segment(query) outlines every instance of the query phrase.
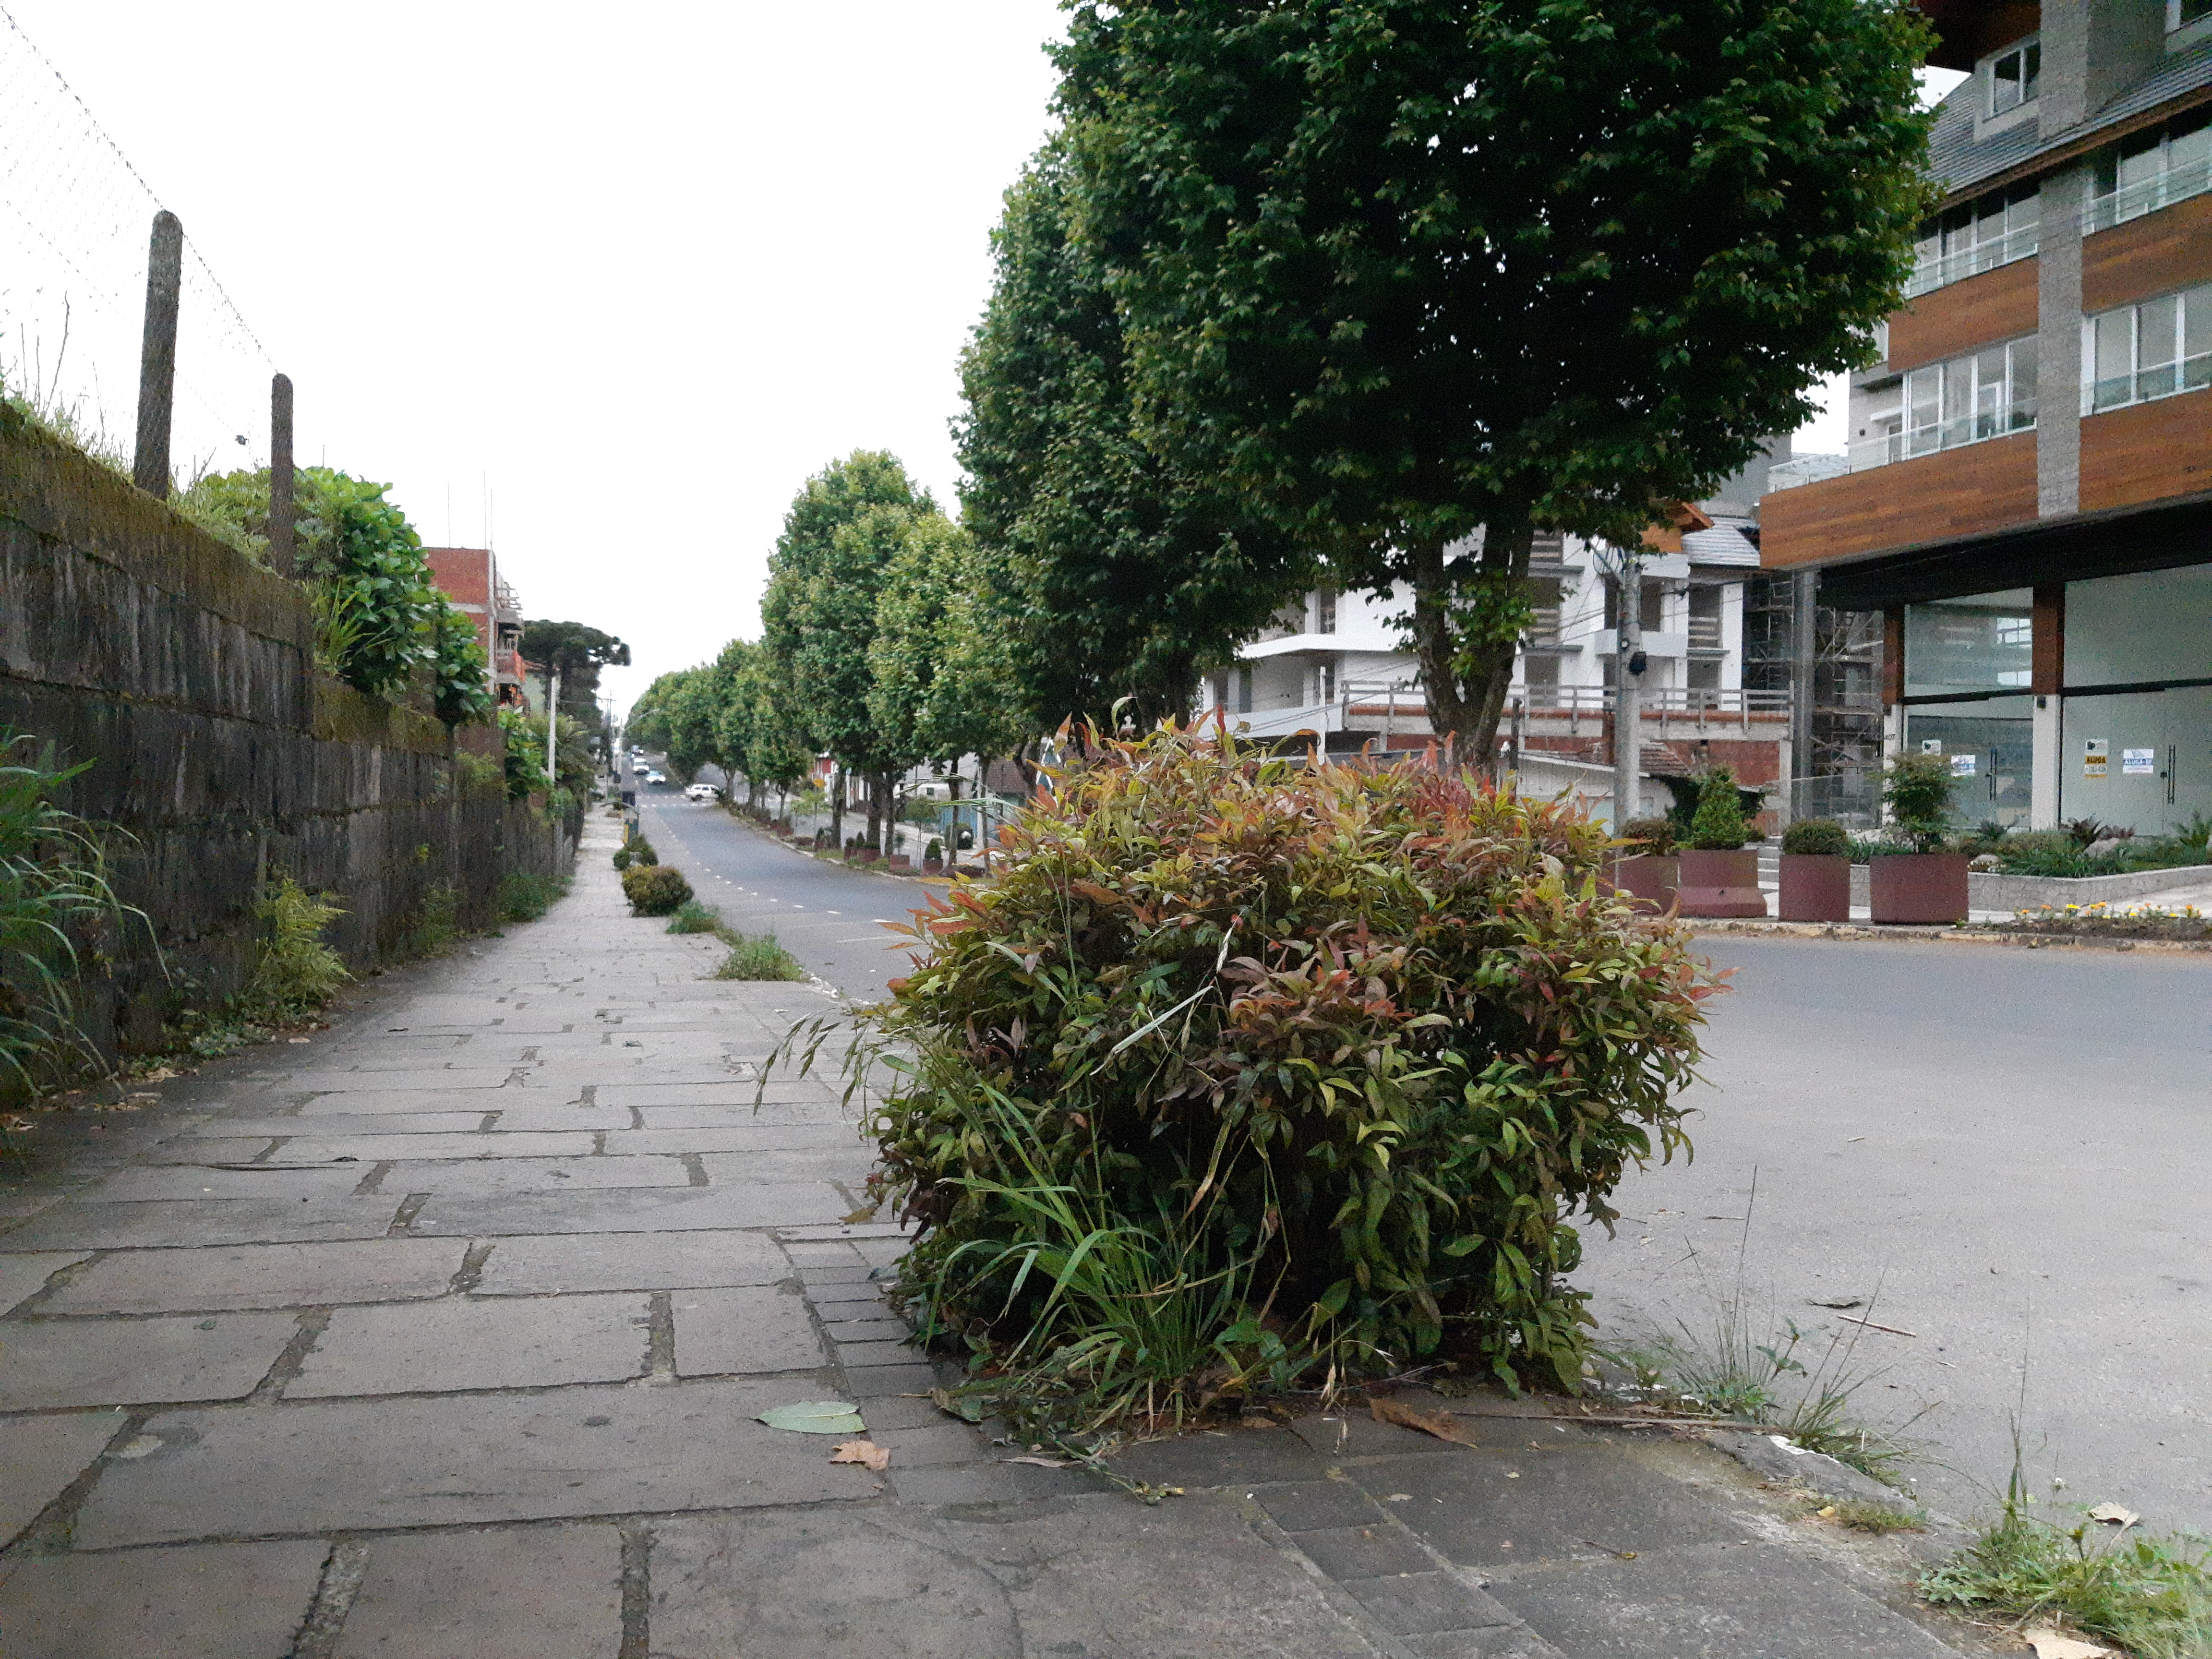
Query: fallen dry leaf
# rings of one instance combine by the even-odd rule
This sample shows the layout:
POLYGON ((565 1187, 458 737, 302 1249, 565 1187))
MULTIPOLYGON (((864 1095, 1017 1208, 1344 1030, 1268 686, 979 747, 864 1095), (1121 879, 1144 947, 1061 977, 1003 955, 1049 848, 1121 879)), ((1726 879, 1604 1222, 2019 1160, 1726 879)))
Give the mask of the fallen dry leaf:
POLYGON ((2118 1504, 2108 1502, 2096 1505, 2087 1511, 2089 1518, 2098 1522, 2114 1524, 2124 1529, 2136 1524, 2140 1521, 2140 1515, 2118 1504))
POLYGON ((866 1439, 842 1443, 836 1447, 830 1460, 832 1463, 846 1463, 863 1465, 872 1471, 882 1472, 888 1467, 890 1450, 866 1439))
POLYGON ((1473 1447, 1480 1444, 1474 1433, 1447 1412, 1427 1413, 1385 1397, 1370 1400, 1370 1413, 1375 1420, 1412 1428, 1455 1443, 1473 1447))
POLYGON ((1063 1468, 1073 1466, 1071 1460, 1059 1459, 1039 1455, 1018 1455, 997 1460, 1002 1462, 1024 1464, 1049 1468, 1063 1468))
POLYGON ((2118 1659, 2113 1650, 2065 1636, 2048 1627, 2039 1627, 2024 1632, 2024 1638, 2034 1650, 2038 1659, 2118 1659))

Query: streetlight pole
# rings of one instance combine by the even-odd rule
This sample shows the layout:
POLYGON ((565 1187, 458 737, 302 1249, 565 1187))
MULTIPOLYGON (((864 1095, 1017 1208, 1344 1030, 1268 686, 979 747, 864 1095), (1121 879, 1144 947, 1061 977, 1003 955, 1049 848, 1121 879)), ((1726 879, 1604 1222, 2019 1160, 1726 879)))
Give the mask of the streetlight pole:
POLYGON ((1618 837, 1640 810, 1640 678, 1647 665, 1641 635, 1642 561, 1638 556, 1625 550, 1619 552, 1613 574, 1618 597, 1617 662, 1614 734, 1613 833, 1618 837))

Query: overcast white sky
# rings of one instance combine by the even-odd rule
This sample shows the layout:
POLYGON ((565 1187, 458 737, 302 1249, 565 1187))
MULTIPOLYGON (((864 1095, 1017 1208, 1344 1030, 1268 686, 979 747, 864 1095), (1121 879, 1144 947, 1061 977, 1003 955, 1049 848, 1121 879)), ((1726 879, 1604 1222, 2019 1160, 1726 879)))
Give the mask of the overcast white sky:
MULTIPOLYGON (((729 637, 754 632, 767 558, 789 499, 806 475, 857 447, 889 447, 951 507, 957 353, 988 290, 988 236, 1004 189, 1045 133, 1051 77, 1040 44, 1061 26, 1054 0, 872 0, 602 7, 386 0, 374 7, 255 0, 4 0, 19 25, 72 86, 187 233, 298 394, 299 457, 388 482, 429 544, 481 544, 489 514, 503 568, 532 616, 584 620, 630 641, 637 665, 607 681, 625 703, 656 674, 708 658, 729 637)), ((1800 449, 1840 447, 1840 413, 1801 436, 1800 449)), ((143 249, 143 212, 120 202, 118 233, 143 249)))

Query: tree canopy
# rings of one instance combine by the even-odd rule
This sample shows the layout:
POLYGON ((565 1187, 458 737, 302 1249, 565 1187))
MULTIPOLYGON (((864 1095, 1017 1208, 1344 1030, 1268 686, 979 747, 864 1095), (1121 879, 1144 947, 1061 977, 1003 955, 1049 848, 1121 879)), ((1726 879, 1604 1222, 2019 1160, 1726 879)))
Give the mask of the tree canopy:
POLYGON ((1049 143, 1011 190, 994 241, 995 282, 987 311, 961 362, 966 412, 957 424, 964 526, 1006 565, 992 628, 1005 636, 1017 701, 1033 729, 1049 730, 1071 715, 1104 719, 1117 699, 1131 698, 1144 721, 1188 713, 1200 671, 1228 659, 1310 575, 1288 537, 1215 476, 1182 470, 1138 429, 1120 320, 1097 260, 1070 236, 1070 179, 1063 147, 1049 143))
POLYGON ((532 620, 525 623, 520 647, 524 659, 558 672, 561 678, 560 711, 595 728, 601 723, 597 697, 602 666, 628 666, 631 661, 630 647, 620 639, 586 624, 571 621, 532 620))
POLYGON ((1926 32, 1900 0, 1079 0, 1060 59, 1080 237, 1097 257, 1122 318, 1145 431, 1185 469, 1249 489, 1278 522, 1329 554, 1345 584, 1382 592, 1405 583, 1432 722, 1476 759, 1489 755, 1526 610, 1526 550, 1537 527, 1633 541, 1663 501, 1695 499, 1813 412, 1808 393, 1822 376, 1865 362, 1870 328, 1897 303, 1927 192, 1914 76, 1926 32))

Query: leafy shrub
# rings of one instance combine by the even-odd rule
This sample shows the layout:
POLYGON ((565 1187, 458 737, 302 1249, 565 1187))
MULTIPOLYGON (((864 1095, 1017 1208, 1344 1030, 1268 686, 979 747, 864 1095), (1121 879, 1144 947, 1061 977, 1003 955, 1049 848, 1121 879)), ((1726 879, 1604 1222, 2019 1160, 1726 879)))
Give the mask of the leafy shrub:
POLYGON ((416 957, 435 957, 449 954, 461 937, 459 895, 451 883, 439 883, 429 887, 408 940, 409 953, 416 957))
POLYGON ((1630 853, 1654 856, 1668 856, 1674 853, 1676 846, 1675 827, 1671 819, 1664 817, 1632 818, 1622 828, 1621 839, 1642 844, 1629 849, 1630 853))
POLYGON ((456 787, 465 798, 503 795, 506 787, 505 770, 501 762, 468 750, 458 750, 454 757, 456 787))
POLYGON ((1739 850, 1750 836, 1739 792, 1730 768, 1717 766, 1703 781, 1690 836, 1690 846, 1699 850, 1739 850))
POLYGON ((53 796, 85 767, 59 768, 50 747, 41 754, 33 749, 34 739, 0 727, 0 1085, 32 1091, 74 1064, 98 1067, 100 1057, 76 1023, 72 985, 80 968, 80 942, 92 943, 129 915, 144 921, 143 914, 120 904, 109 884, 103 840, 92 826, 56 805, 53 796))
POLYGON ((290 874, 282 874, 265 888, 254 909, 263 929, 254 972, 231 1011, 234 1017, 254 1025, 279 1026, 307 1021, 325 1006, 350 975, 336 951, 322 941, 322 933, 345 910, 326 898, 306 891, 290 874))
POLYGON ((1849 831, 1832 819, 1811 818, 1795 821, 1784 833, 1780 848, 1783 853, 1795 854, 1848 855, 1853 844, 1849 831))
POLYGON ((1941 851, 1945 842, 1956 783, 1948 757, 1908 750, 1899 755, 1883 775, 1883 798, 1898 828, 1913 842, 1913 850, 1925 852, 1941 851))
POLYGON ((1085 1336, 1058 1316, 1092 1232, 1134 1227, 1159 1246, 1147 1257, 1189 1296, 1237 1281, 1239 1306, 1203 1322, 1227 1375, 1398 1366, 1449 1352, 1510 1377, 1524 1367, 1574 1386, 1584 1356, 1585 1296, 1564 1283, 1581 1256, 1574 1212, 1609 1222, 1607 1196, 1628 1165, 1686 1145, 1674 1093, 1692 1078, 1709 977, 1676 933, 1645 927, 1597 884, 1609 837, 1569 805, 1494 793, 1462 776, 1305 766, 1166 729, 1136 743, 1111 743, 1014 821, 1000 884, 938 902, 916 931, 928 951, 847 1057, 856 1085, 882 1053, 897 1073, 872 1118, 884 1163, 871 1192, 925 1226, 901 1267, 901 1286, 977 1346, 981 1365, 1047 1365, 1085 1336), (1055 1193, 1081 1202, 1054 1220, 1055 1193))
POLYGON ((623 889, 635 915, 653 916, 672 915, 694 896, 692 888, 678 870, 666 865, 634 865, 622 874, 623 889))
POLYGON ((652 865, 659 863, 657 854, 649 841, 641 834, 633 834, 625 845, 630 855, 629 863, 633 866, 652 865))
POLYGON ((684 900, 677 909, 666 931, 672 933, 688 934, 716 932, 721 925, 719 912, 714 908, 692 898, 684 900))
POLYGON ((540 919, 550 906, 568 891, 568 879, 517 869, 503 874, 495 895, 494 912, 501 923, 529 922, 540 919))
POLYGON ((924 854, 925 860, 941 860, 943 857, 943 842, 936 837, 932 837, 926 845, 924 854))
POLYGON ((716 931, 730 947, 730 953, 711 977, 731 981, 796 981, 806 978, 805 970, 777 939, 774 933, 750 935, 723 927, 716 931))
POLYGON ((449 726, 488 720, 493 712, 495 702, 489 678, 489 665, 474 621, 455 607, 441 592, 434 594, 428 610, 433 704, 439 719, 449 726))
POLYGON ((614 868, 619 872, 627 870, 633 861, 632 850, 627 843, 617 848, 612 855, 611 861, 614 868))

